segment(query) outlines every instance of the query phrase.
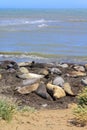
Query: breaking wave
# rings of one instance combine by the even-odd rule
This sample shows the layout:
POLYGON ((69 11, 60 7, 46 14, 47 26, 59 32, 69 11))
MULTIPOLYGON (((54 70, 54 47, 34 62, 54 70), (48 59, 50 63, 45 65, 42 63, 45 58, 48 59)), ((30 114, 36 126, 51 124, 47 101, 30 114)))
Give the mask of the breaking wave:
POLYGON ((39 19, 35 20, 25 19, 0 19, 0 26, 5 26, 16 25, 20 25, 25 24, 23 25, 28 24, 43 24, 48 23, 59 22, 55 20, 51 20, 39 19))
POLYGON ((47 63, 52 62, 50 63, 55 62, 61 62, 65 63, 63 62, 74 63, 78 63, 82 64, 87 63, 87 57, 83 56, 74 56, 76 57, 72 56, 68 56, 60 55, 49 54, 35 53, 34 52, 30 53, 15 52, 0 52, 0 60, 13 60, 17 62, 23 62, 30 61, 43 62, 47 63))
POLYGON ((49 26, 46 24, 41 24, 37 26, 40 28, 49 26))

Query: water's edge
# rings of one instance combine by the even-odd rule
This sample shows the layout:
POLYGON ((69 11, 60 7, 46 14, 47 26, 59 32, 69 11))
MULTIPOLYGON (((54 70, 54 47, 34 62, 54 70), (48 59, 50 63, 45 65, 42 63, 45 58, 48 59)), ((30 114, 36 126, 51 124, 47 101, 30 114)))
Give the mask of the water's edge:
POLYGON ((61 62, 76 63, 81 63, 82 64, 87 63, 87 56, 66 56, 62 55, 50 54, 39 53, 35 52, 37 53, 33 52, 31 53, 17 52, 0 52, 0 60, 13 60, 17 62, 23 62, 30 61, 45 62, 61 62))

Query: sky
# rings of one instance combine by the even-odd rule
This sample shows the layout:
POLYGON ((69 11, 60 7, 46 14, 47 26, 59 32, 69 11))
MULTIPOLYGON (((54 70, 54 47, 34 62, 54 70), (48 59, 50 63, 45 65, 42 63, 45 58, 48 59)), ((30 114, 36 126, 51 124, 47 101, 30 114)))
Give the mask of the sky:
POLYGON ((0 0, 0 8, 87 8, 87 0, 0 0))

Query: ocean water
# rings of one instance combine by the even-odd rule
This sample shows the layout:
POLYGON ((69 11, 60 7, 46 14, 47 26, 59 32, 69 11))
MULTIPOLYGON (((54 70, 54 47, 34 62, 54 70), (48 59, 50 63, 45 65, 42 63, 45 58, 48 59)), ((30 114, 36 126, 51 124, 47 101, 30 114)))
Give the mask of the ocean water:
POLYGON ((87 60, 87 9, 0 9, 0 59, 2 60, 9 59, 13 59, 18 61, 23 60, 21 61, 34 60, 55 61, 59 61, 82 62, 86 62, 87 60))

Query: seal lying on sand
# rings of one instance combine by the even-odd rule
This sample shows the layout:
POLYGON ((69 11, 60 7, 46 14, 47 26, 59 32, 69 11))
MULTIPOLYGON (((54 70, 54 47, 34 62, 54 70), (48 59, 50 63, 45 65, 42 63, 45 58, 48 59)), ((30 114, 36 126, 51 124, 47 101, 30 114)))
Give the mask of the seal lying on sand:
POLYGON ((42 81, 39 86, 35 91, 36 94, 45 99, 52 100, 51 96, 47 93, 46 87, 44 83, 42 81))
POLYGON ((70 84, 67 82, 65 83, 64 84, 64 89, 66 93, 73 96, 74 94, 72 91, 70 84))
POLYGON ((22 94, 26 94, 30 93, 34 91, 39 87, 39 83, 36 83, 22 87, 18 87, 17 92, 18 92, 22 94))
POLYGON ((58 86, 59 87, 54 87, 53 90, 53 94, 54 92, 53 97, 56 99, 58 99, 62 97, 66 96, 66 94, 64 90, 60 87, 58 86))
POLYGON ((23 80, 22 85, 24 86, 33 84, 40 81, 38 78, 29 78, 31 79, 27 79, 23 80))
POLYGON ((26 73, 19 75, 19 74, 16 76, 22 79, 23 79, 36 78, 38 78, 39 79, 44 77, 44 75, 41 75, 33 73, 29 73, 25 74, 26 73))
POLYGON ((65 92, 60 86, 54 85, 50 83, 47 84, 47 88, 50 92, 51 93, 52 92, 54 98, 60 98, 66 96, 65 92))

